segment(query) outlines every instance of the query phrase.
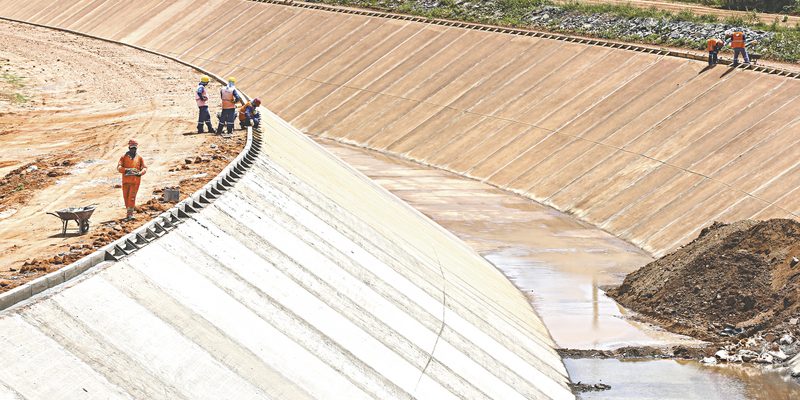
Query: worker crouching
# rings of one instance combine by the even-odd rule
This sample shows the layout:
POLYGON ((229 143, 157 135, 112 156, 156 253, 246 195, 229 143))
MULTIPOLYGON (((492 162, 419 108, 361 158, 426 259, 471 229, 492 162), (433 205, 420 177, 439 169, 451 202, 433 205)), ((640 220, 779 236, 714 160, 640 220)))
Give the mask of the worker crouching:
POLYGON ((217 134, 222 134, 223 124, 226 128, 229 135, 233 133, 234 126, 234 122, 236 118, 236 103, 243 103, 237 92, 235 85, 236 80, 234 77, 230 77, 226 86, 220 89, 220 94, 222 102, 222 112, 221 112, 219 124, 216 131, 217 134))
POLYGON ((260 106, 261 102, 259 98, 254 98, 251 103, 250 100, 242 106, 239 111, 239 120, 241 128, 244 129, 251 126, 256 130, 260 130, 260 121, 261 117, 258 108, 260 106))
POLYGON ((141 181, 141 177, 147 172, 147 168, 142 157, 137 154, 138 144, 135 140, 130 140, 128 144, 128 152, 120 158, 117 169, 122 175, 122 189, 125 206, 127 211, 126 220, 130 220, 134 219, 133 215, 136 201, 136 197, 141 181))
POLYGON ((707 50, 709 54, 708 59, 708 66, 715 66, 718 62, 718 53, 724 46, 724 41, 716 38, 712 38, 707 40, 707 50))

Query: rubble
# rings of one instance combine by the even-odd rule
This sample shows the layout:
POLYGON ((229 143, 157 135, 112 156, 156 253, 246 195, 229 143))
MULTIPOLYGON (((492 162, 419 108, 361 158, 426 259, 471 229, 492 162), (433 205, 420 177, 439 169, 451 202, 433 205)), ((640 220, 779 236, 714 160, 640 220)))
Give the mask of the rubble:
MULTIPOLYGON (((669 330, 711 342, 718 349, 713 352, 715 362, 750 362, 764 364, 782 364, 800 352, 800 344, 796 339, 800 333, 800 328, 797 324, 800 313, 800 272, 790 266, 792 258, 800 249, 800 223, 792 220, 776 219, 764 221, 742 221, 731 224, 715 223, 704 229, 694 241, 628 275, 622 285, 607 292, 619 302, 669 330)), ((712 363, 707 356, 704 362, 712 363)))
POLYGON ((775 36, 774 32, 770 32, 750 29, 746 27, 720 23, 701 23, 662 18, 644 18, 636 17, 632 18, 599 13, 587 14, 571 11, 555 5, 545 5, 530 13, 527 19, 531 26, 552 30, 568 32, 578 32, 597 37, 614 38, 618 37, 635 39, 658 38, 663 42, 672 41, 679 41, 702 44, 710 37, 724 38, 726 31, 737 30, 744 32, 749 41, 754 40, 760 43, 770 41, 775 36))

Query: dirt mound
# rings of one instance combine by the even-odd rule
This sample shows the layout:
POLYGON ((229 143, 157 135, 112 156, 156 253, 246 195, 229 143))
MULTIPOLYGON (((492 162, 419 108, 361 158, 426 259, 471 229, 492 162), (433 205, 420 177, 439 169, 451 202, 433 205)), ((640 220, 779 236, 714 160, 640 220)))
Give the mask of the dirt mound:
POLYGON ((608 291, 609 295, 625 306, 653 319, 670 330, 710 341, 718 342, 749 336, 762 331, 778 329, 800 314, 800 264, 792 261, 794 256, 800 257, 800 222, 786 219, 774 219, 765 221, 742 221, 731 224, 716 223, 704 229, 694 241, 628 275, 621 286, 608 291))

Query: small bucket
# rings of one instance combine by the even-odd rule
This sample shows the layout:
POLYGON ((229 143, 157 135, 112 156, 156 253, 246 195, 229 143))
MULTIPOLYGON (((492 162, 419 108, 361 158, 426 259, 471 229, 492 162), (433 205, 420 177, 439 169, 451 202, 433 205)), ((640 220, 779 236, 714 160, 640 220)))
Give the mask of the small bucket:
POLYGON ((179 202, 180 196, 180 191, 178 187, 168 187, 163 189, 163 198, 165 202, 168 202, 175 203, 179 202))

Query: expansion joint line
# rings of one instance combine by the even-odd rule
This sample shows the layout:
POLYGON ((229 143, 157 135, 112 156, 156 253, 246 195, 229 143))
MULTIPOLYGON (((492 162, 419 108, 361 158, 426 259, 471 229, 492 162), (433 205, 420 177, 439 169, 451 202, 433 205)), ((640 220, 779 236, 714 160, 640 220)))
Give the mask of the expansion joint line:
MULTIPOLYGON (((552 33, 528 29, 512 28, 451 20, 431 18, 366 9, 352 8, 332 5, 289 0, 249 0, 256 2, 324 11, 414 22, 483 31, 564 41, 588 45, 613 48, 701 61, 705 61, 707 56, 693 53, 687 50, 683 51, 652 47, 642 45, 591 38, 552 33)), ((800 73, 779 67, 742 64, 739 68, 763 73, 800 79, 800 73)), ((720 60, 719 64, 732 65, 732 60, 720 60)))
MULTIPOLYGON (((621 147, 563 132, 559 129, 553 129, 510 118, 491 115, 456 108, 452 106, 408 98, 403 96, 390 94, 379 91, 347 85, 335 85, 328 82, 292 74, 281 73, 242 66, 241 68, 280 76, 296 78, 322 85, 331 85, 377 95, 381 95, 408 101, 413 101, 423 104, 445 108, 465 114, 494 119, 524 125, 576 140, 585 141, 600 146, 648 159, 666 166, 678 169, 686 173, 699 176, 703 178, 720 184, 733 191, 740 193, 770 206, 777 208, 796 218, 800 218, 798 214, 780 206, 775 202, 764 199, 754 194, 735 187, 728 183, 694 170, 676 165, 664 160, 659 159, 621 147)), ((358 145, 360 147, 367 148, 387 154, 394 154, 402 158, 443 170, 461 175, 458 171, 451 171, 445 168, 398 154, 358 145)), ((229 66, 233 64, 197 57, 202 60, 215 62, 229 66)), ((502 189, 505 188, 486 182, 502 189)), ((665 54, 659 54, 663 58, 665 54)))
POLYGON ((441 337, 446 324, 445 321, 447 297, 446 290, 446 281, 444 271, 435 247, 433 249, 442 279, 442 285, 441 289, 442 293, 442 311, 441 324, 436 338, 428 359, 419 377, 414 389, 415 394, 420 383, 433 359, 439 341, 441 337))

